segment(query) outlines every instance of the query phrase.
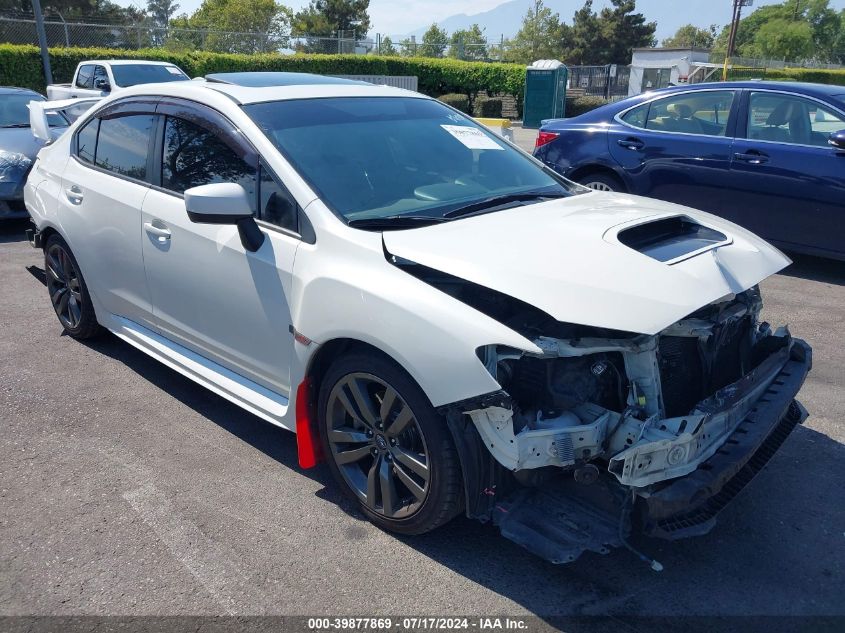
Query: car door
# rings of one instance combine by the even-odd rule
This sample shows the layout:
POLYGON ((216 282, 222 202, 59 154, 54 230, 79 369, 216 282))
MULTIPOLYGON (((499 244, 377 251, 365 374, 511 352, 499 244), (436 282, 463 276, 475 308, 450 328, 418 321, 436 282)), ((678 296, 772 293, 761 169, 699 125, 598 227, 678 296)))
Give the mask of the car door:
POLYGON ((94 90, 94 77, 95 65, 91 64, 85 64, 79 67, 74 84, 71 90, 71 98, 94 96, 101 96, 101 90, 94 90))
POLYGON ((115 104, 102 111, 81 126, 72 139, 72 153, 64 170, 58 208, 59 222, 82 269, 92 294, 98 302, 98 309, 107 311, 100 318, 117 315, 145 325, 152 324, 152 310, 142 258, 141 239, 141 211, 143 202, 150 189, 151 152, 155 122, 154 102, 129 102, 115 104))
POLYGON ((656 198, 719 214, 723 207, 722 190, 725 178, 730 168, 731 148, 737 102, 737 91, 720 89, 680 92, 650 101, 623 112, 617 118, 617 125, 611 126, 608 133, 609 152, 626 172, 632 185, 632 193, 656 198))
POLYGON ((158 110, 164 114, 157 153, 160 158, 157 175, 158 184, 145 200, 143 211, 143 253, 157 327, 169 339, 287 398, 290 392, 290 369, 293 341, 289 303, 294 257, 300 241, 296 233, 298 212, 296 204, 278 180, 259 162, 255 153, 233 125, 216 112, 203 107, 166 103, 158 110), (267 238, 255 253, 244 249, 236 226, 192 223, 188 217, 183 198, 184 189, 217 182, 239 182, 256 202, 257 214, 267 238))
POLYGON ((829 134, 845 128, 845 113, 815 99, 783 91, 751 90, 743 98, 744 115, 732 158, 728 217, 763 237, 777 242, 787 249, 792 247, 820 252, 845 252, 845 152, 828 145, 829 134))

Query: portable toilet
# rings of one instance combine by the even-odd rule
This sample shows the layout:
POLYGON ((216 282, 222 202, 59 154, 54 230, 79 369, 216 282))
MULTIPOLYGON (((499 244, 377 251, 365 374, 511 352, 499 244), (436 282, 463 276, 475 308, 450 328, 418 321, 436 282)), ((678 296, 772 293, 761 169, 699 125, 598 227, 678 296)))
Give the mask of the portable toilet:
POLYGON ((527 66, 523 110, 523 128, 539 128, 543 119, 560 118, 564 116, 566 88, 568 76, 567 67, 561 62, 557 60, 538 60, 527 66))

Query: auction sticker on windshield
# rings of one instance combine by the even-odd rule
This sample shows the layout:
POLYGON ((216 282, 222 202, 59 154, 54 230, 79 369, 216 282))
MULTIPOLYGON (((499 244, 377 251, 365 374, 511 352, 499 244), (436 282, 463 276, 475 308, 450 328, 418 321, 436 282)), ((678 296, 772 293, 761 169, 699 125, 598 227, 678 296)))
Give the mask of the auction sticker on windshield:
POLYGON ((462 143, 465 146, 470 149, 486 149, 503 150, 504 148, 499 145, 492 139, 487 136, 480 130, 476 128, 466 126, 450 125, 441 125, 441 127, 462 143))

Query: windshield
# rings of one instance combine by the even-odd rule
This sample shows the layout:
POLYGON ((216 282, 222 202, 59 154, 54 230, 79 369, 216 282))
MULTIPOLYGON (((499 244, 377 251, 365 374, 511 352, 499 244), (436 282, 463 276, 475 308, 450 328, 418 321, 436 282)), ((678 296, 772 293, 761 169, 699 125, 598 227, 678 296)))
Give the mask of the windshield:
POLYGON ((134 64, 113 64, 112 71, 116 85, 120 87, 127 87, 142 84, 189 80, 188 76, 175 66, 169 65, 134 64))
POLYGON ((839 95, 835 95, 833 96, 834 100, 836 100, 840 106, 841 107, 845 107, 845 94, 841 94, 839 95))
POLYGON ((340 97, 334 98, 291 100, 245 106, 245 111, 331 208, 349 222, 396 218, 437 219, 459 215, 461 210, 480 212, 486 200, 490 207, 531 202, 531 195, 559 197, 581 190, 577 186, 551 174, 497 136, 437 101, 406 97, 340 97))
MULTIPOLYGON (((26 128, 30 127, 29 111, 27 105, 31 101, 45 101, 41 95, 29 94, 23 94, 7 94, 0 97, 0 128, 26 128)), ((55 113, 49 113, 47 116, 47 121, 50 127, 63 127, 68 125, 67 121, 60 115, 55 113)))

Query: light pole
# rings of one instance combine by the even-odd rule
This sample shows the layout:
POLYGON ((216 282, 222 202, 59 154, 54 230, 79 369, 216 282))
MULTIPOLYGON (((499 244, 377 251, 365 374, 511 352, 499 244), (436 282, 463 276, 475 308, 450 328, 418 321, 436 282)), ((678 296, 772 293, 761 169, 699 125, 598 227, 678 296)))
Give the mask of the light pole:
POLYGON ((46 83, 48 85, 53 83, 45 30, 43 16, 40 4, 40 0, 32 0, 37 36, 41 53, 46 83))

